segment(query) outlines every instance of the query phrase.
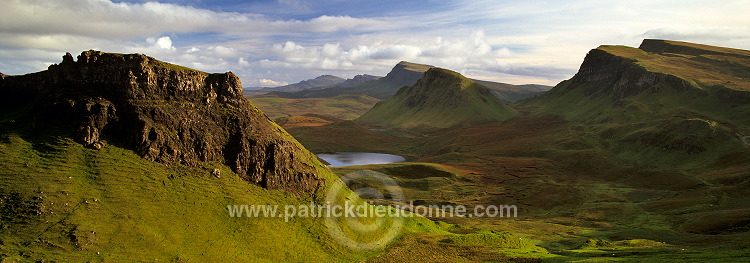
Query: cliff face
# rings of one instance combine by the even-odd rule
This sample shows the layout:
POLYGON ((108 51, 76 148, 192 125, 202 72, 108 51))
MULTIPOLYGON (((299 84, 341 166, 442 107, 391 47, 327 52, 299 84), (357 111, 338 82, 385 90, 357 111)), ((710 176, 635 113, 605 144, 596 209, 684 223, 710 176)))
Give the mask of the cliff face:
POLYGON ((611 96, 612 100, 617 101, 640 93, 649 90, 655 91, 654 86, 657 84, 665 84, 682 91, 692 90, 700 93, 700 90, 687 81, 673 75, 648 71, 634 59, 617 55, 611 48, 605 47, 600 47, 589 52, 585 58, 578 72, 571 80, 571 84, 565 90, 580 87, 585 87, 584 94, 588 96, 600 95, 601 96, 611 96))
POLYGON ((750 70, 750 51, 673 41, 647 39, 637 48, 618 46, 602 46, 589 52, 577 73, 561 91, 564 93, 577 88, 583 88, 585 96, 610 96, 615 102, 646 91, 657 92, 668 87, 682 93, 705 97, 715 92, 725 102, 741 102, 750 98, 750 70))
POLYGON ((284 131, 274 124, 243 95, 240 80, 232 73, 210 74, 162 62, 141 54, 114 54, 95 51, 87 51, 79 55, 76 62, 70 54, 64 55, 62 63, 50 66, 46 71, 20 76, 3 76, 0 87, 3 93, 2 106, 5 110, 26 112, 23 119, 15 120, 20 125, 27 124, 37 130, 62 127, 78 142, 90 147, 102 147, 104 138, 114 143, 121 143, 147 159, 167 164, 182 163, 188 165, 217 162, 226 164, 247 181, 270 189, 284 189, 299 193, 315 191, 320 183, 314 167, 315 158, 284 131))

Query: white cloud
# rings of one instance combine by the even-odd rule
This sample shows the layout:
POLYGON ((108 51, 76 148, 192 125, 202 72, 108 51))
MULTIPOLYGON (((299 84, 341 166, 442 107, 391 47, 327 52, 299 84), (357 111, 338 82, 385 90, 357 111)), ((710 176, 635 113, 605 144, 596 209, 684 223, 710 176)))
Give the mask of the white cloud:
POLYGON ((290 83, 284 82, 280 82, 269 79, 259 79, 258 78, 257 87, 275 87, 288 85, 290 83))
POLYGON ((172 41, 170 37, 168 36, 164 36, 157 39, 153 38, 149 38, 145 41, 155 47, 163 49, 172 50, 176 50, 176 48, 172 45, 172 41))
POLYGON ((238 65, 242 67, 249 67, 250 65, 250 63, 242 57, 241 56, 238 60, 238 65))
POLYGON ((0 11, 0 31, 10 33, 39 35, 56 34, 127 39, 170 33, 212 32, 239 33, 310 32, 331 32, 341 30, 371 30, 388 25, 381 21, 343 16, 322 16, 308 20, 271 20, 262 15, 231 12, 218 12, 173 4, 153 2, 139 3, 115 3, 108 0, 5 0, 0 11))
MULTIPOLYGON (((400 60, 430 64, 463 72, 471 77, 514 83, 554 84, 571 76, 577 70, 587 51, 602 44, 638 45, 642 38, 664 38, 750 49, 750 5, 740 0, 727 0, 717 4, 687 0, 678 4, 657 1, 639 0, 603 4, 580 0, 565 1, 471 0, 440 1, 423 8, 393 13, 372 13, 368 19, 343 15, 285 19, 258 14, 216 11, 175 4, 151 2, 139 3, 117 2, 113 0, 0 0, 0 71, 13 74, 25 73, 45 69, 49 63, 57 63, 66 51, 73 53, 91 49, 125 53, 144 53, 158 59, 210 72, 234 71, 249 85, 257 86, 262 78, 279 82, 295 82, 325 74, 349 77, 358 74, 384 75, 400 60)), ((274 3, 289 9, 278 12, 285 14, 313 11, 319 7, 303 0, 278 0, 274 3)), ((336 10, 344 14, 348 10, 336 10)))

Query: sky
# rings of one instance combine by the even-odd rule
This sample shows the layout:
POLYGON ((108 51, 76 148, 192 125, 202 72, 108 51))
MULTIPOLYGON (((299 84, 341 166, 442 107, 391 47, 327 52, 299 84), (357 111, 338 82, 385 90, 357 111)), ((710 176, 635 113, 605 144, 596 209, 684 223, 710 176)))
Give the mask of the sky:
POLYGON ((590 0, 493 0, 333 0, 329 1, 283 0, 248 1, 240 0, 161 0, 157 1, 69 0, 0 0, 0 73, 16 75, 40 71, 61 60, 66 51, 75 55, 90 49, 120 53, 142 53, 160 60, 210 72, 233 72, 240 77, 245 88, 280 86, 327 74, 348 78, 361 74, 384 76, 400 61, 428 64, 453 70, 472 78, 515 84, 540 84, 553 85, 574 75, 588 51, 600 45, 624 45, 637 47, 644 38, 669 39, 750 50, 750 0, 700 1, 630 0, 626 1, 590 0))

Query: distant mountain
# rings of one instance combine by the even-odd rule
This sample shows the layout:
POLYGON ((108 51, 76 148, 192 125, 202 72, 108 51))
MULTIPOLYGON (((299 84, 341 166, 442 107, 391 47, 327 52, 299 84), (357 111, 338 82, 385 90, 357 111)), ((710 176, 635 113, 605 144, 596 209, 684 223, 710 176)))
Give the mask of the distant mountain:
MULTIPOLYGON (((401 87, 414 85, 424 74, 428 70, 435 66, 414 63, 402 61, 395 66, 385 77, 357 86, 352 87, 341 85, 337 87, 318 89, 313 90, 311 89, 295 92, 273 93, 274 96, 289 98, 323 98, 332 97, 344 94, 361 95, 367 95, 381 99, 387 99, 394 95, 401 87)), ((527 85, 516 85, 486 81, 474 80, 490 89, 495 96, 502 101, 507 102, 513 102, 543 93, 552 88, 549 86, 531 84, 527 85)))
POLYGON ((357 120, 402 129, 419 129, 419 130, 471 125, 504 120, 516 116, 517 113, 494 97, 489 89, 455 72, 439 68, 430 68, 414 85, 401 88, 394 96, 377 104, 357 120))
POLYGON ((601 46, 589 52, 576 75, 572 78, 562 82, 543 95, 520 103, 519 107, 538 110, 540 114, 562 115, 567 119, 585 124, 587 134, 605 149, 609 150, 639 166, 674 166, 686 168, 704 167, 711 164, 738 161, 749 158, 736 155, 748 147, 741 140, 750 134, 750 51, 674 41, 647 39, 637 48, 622 46, 601 46))
POLYGON ((401 61, 386 76, 373 81, 362 83, 356 86, 339 86, 321 89, 311 90, 307 90, 296 92, 275 92, 270 95, 287 98, 328 98, 346 94, 349 95, 366 95, 381 99, 387 98, 395 94, 398 89, 404 86, 412 85, 423 76, 424 72, 433 66, 431 66, 401 61))
POLYGON ((531 97, 535 96, 540 95, 548 91, 552 88, 551 86, 532 84, 519 85, 479 80, 473 80, 476 82, 486 87, 491 90, 494 95, 503 102, 510 103, 522 100, 531 97))
POLYGON ((314 90, 336 87, 351 87, 367 83, 382 78, 377 76, 363 74, 354 76, 352 79, 345 79, 331 75, 323 75, 316 78, 307 80, 292 84, 276 87, 269 87, 256 90, 245 90, 245 96, 258 96, 270 93, 279 94, 291 93, 303 91, 314 90))
POLYGON ((342 83, 346 81, 345 79, 336 76, 330 75, 323 75, 312 79, 305 80, 298 83, 291 84, 283 86, 275 87, 268 87, 257 90, 247 90, 246 93, 250 93, 253 95, 259 95, 264 94, 275 91, 282 92, 294 92, 306 90, 311 89, 331 87, 342 83))
POLYGON ((364 74, 360 75, 355 75, 352 79, 348 79, 341 83, 334 86, 345 87, 352 87, 364 84, 370 82, 375 81, 383 77, 377 76, 376 76, 364 74))

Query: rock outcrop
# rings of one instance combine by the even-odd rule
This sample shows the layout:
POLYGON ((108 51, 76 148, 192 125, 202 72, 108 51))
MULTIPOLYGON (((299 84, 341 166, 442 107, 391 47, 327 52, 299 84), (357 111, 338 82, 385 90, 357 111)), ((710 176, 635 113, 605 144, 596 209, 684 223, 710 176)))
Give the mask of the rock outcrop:
POLYGON ((68 52, 59 65, 52 65, 45 71, 19 76, 3 76, 0 89, 3 94, 1 107, 13 111, 26 111, 25 119, 17 121, 37 130, 62 128, 81 144, 96 148, 102 147, 103 138, 134 150, 145 158, 165 164, 180 163, 193 166, 215 162, 224 163, 249 182, 271 189, 284 189, 299 193, 309 193, 318 188, 320 181, 316 175, 316 159, 289 135, 270 120, 243 95, 239 78, 232 73, 210 74, 163 62, 141 54, 117 54, 86 50, 76 60, 68 52))

